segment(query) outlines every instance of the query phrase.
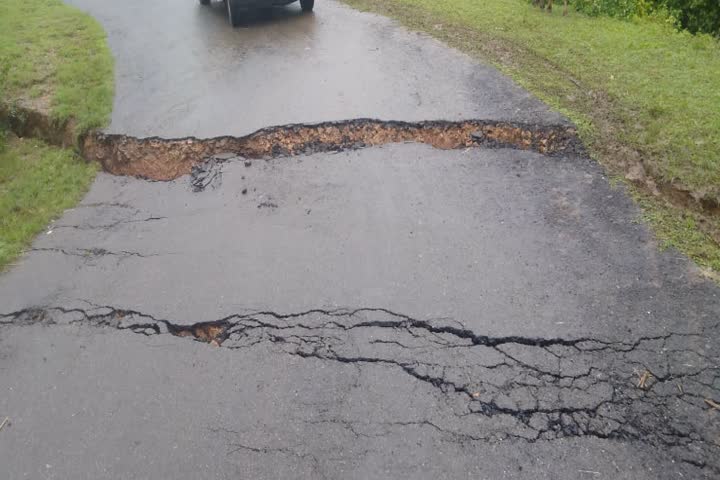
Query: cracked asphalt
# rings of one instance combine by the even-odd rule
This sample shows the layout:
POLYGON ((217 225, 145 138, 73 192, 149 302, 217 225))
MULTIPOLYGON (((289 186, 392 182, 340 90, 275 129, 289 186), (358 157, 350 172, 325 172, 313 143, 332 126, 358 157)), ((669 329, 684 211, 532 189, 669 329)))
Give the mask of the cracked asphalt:
MULTIPOLYGON (((577 152, 552 156, 488 145, 451 151, 407 143, 251 160, 227 153, 170 182, 100 174, 82 203, 51 224, 17 263, 0 277, 0 392, 0 460, 6 478, 108 479, 323 478, 643 479, 712 478, 720 477, 720 347, 720 289, 678 252, 660 249, 622 188, 612 187, 597 164, 577 152)), ((104 23, 117 59, 118 92, 111 131, 128 135, 195 136, 241 135, 266 126, 367 117, 405 121, 474 118, 556 125, 567 123, 494 70, 380 17, 355 12, 330 0, 319 0, 315 15, 300 15, 297 5, 275 10, 272 18, 230 30, 218 4, 206 9, 189 1, 125 2, 72 0, 104 23)))

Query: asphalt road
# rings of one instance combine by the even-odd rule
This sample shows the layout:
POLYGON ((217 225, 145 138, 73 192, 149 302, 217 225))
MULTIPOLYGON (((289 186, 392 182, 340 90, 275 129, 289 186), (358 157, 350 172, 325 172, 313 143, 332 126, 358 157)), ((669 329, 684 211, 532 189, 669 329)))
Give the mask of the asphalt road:
POLYGON ((183 137, 190 136, 244 135, 268 126, 361 118, 408 121, 475 118, 557 123, 561 116, 550 113, 546 107, 491 68, 473 63, 463 54, 448 49, 432 39, 400 29, 382 17, 361 14, 332 1, 319 0, 315 14, 303 16, 298 3, 275 10, 271 19, 252 18, 245 28, 230 29, 224 4, 214 1, 210 7, 201 6, 196 0, 126 0, 71 0, 73 4, 93 14, 106 29, 116 61, 116 96, 110 132, 139 136, 183 137))
MULTIPOLYGON (((675 250, 660 250, 622 189, 612 188, 598 165, 583 156, 555 156, 491 147, 446 151, 411 143, 356 150, 249 161, 227 155, 214 168, 214 181, 202 191, 194 191, 189 175, 167 183, 101 174, 82 203, 49 226, 17 264, 0 277, 0 423, 0 458, 5 478, 105 479, 326 478, 640 479, 717 478, 720 473, 720 413, 705 400, 720 402, 720 289, 675 250), (208 331, 223 332, 208 344, 208 331)), ((366 117, 390 120, 497 119, 552 125, 566 122, 495 71, 377 16, 358 13, 329 0, 318 0, 315 15, 300 15, 297 5, 276 10, 272 18, 230 30, 219 4, 207 9, 189 1, 127 2, 73 0, 104 23, 117 61, 118 90, 111 131, 142 136, 210 136, 247 133, 264 126, 366 117)))

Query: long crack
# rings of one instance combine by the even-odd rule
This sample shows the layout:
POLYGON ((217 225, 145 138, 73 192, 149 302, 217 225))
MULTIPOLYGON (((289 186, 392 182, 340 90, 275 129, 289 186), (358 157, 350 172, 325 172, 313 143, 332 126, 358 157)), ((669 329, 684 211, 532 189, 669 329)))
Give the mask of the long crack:
POLYGON ((123 259, 131 257, 140 258, 147 258, 157 256, 156 254, 142 254, 138 252, 126 251, 111 251, 101 248, 88 248, 68 249, 51 247, 43 248, 33 248, 29 251, 38 252, 43 252, 60 253, 64 255, 80 257, 86 259, 91 259, 109 256, 123 259))
POLYGON ((134 176, 155 180, 171 180, 186 174, 215 155, 229 153, 249 159, 277 157, 320 152, 348 150, 393 143, 410 142, 425 143, 441 149, 454 149, 481 146, 488 148, 498 147, 531 150, 550 155, 583 152, 574 128, 564 125, 554 126, 475 120, 453 122, 447 121, 405 122, 357 119, 346 121, 290 125, 267 128, 243 137, 220 137, 207 139, 187 138, 175 139, 153 138, 138 138, 122 135, 91 134, 81 140, 81 150, 85 158, 100 162, 105 171, 113 174, 134 176))
POLYGON ((418 420, 457 439, 477 441, 506 438, 532 442, 578 437, 637 442, 664 449, 679 460, 720 474, 720 417, 705 400, 720 400, 720 359, 716 339, 720 325, 712 325, 696 333, 681 332, 619 340, 586 337, 573 339, 480 335, 456 323, 421 320, 380 308, 351 310, 318 310, 289 314, 266 312, 231 315, 216 321, 184 326, 140 312, 99 306, 91 309, 46 308, 25 310, 0 316, 0 324, 85 324, 128 330, 145 335, 165 334, 186 337, 233 350, 262 348, 312 361, 330 362, 367 368, 387 369, 407 376, 441 400, 453 414, 441 425, 428 419, 418 420))

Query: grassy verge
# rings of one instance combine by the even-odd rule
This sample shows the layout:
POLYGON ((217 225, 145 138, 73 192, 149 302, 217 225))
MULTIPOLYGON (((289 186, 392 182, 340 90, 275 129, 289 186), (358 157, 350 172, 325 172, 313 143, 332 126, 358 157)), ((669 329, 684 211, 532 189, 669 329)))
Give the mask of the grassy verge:
POLYGON ((704 220, 691 212, 660 203, 645 193, 636 190, 632 192, 635 199, 643 210, 643 217, 653 228, 663 247, 674 247, 691 257, 702 268, 707 276, 720 282, 720 249, 713 239, 703 232, 700 225, 704 220))
MULTIPOLYGON (((0 4, 0 101, 12 112, 12 107, 17 105, 44 113, 57 122, 71 121, 77 134, 107 124, 112 107, 113 85, 113 62, 103 29, 90 17, 58 0, 3 0, 0 4)), ((71 150, 49 146, 37 140, 16 138, 0 126, 0 271, 9 264, 49 222, 80 199, 94 178, 96 167, 86 163, 71 150)))
POLYGON ((693 36, 656 21, 625 21, 609 18, 592 18, 573 12, 563 18, 559 9, 550 15, 521 0, 343 0, 352 6, 392 17, 411 28, 429 33, 450 45, 492 63, 536 95, 571 118, 579 127, 581 136, 595 158, 605 165, 613 176, 627 177, 633 181, 635 195, 645 212, 645 217, 665 244, 674 246, 689 255, 700 265, 720 271, 720 219, 702 211, 696 202, 651 195, 656 186, 678 192, 685 192, 710 204, 720 204, 720 43, 709 36, 693 36))
POLYGON ((59 0, 3 0, 0 4, 0 97, 7 103, 17 103, 49 114, 54 120, 63 121, 73 118, 79 131, 104 126, 111 112, 113 92, 113 60, 106 41, 105 33, 97 22, 87 15, 59 0))
POLYGON ((0 268, 8 264, 26 247, 29 240, 45 228, 49 220, 57 216, 80 200, 96 173, 96 166, 79 159, 73 151, 49 146, 37 140, 10 137, 4 142, 5 146, 0 145, 0 268))

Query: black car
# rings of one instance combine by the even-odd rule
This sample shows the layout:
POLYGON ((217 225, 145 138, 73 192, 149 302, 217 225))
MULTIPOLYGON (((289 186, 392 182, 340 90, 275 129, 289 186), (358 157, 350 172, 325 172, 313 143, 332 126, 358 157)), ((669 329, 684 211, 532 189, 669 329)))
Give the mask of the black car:
MULTIPOLYGON (((228 16, 231 24, 234 26, 240 25, 242 13, 250 9, 258 8, 262 9, 285 5, 292 3, 298 0, 224 0, 227 6, 228 16)), ((312 11, 314 6, 314 0, 299 0, 301 5, 302 10, 306 12, 312 11)), ((210 4, 210 0, 199 0, 201 4, 206 5, 210 4)))

